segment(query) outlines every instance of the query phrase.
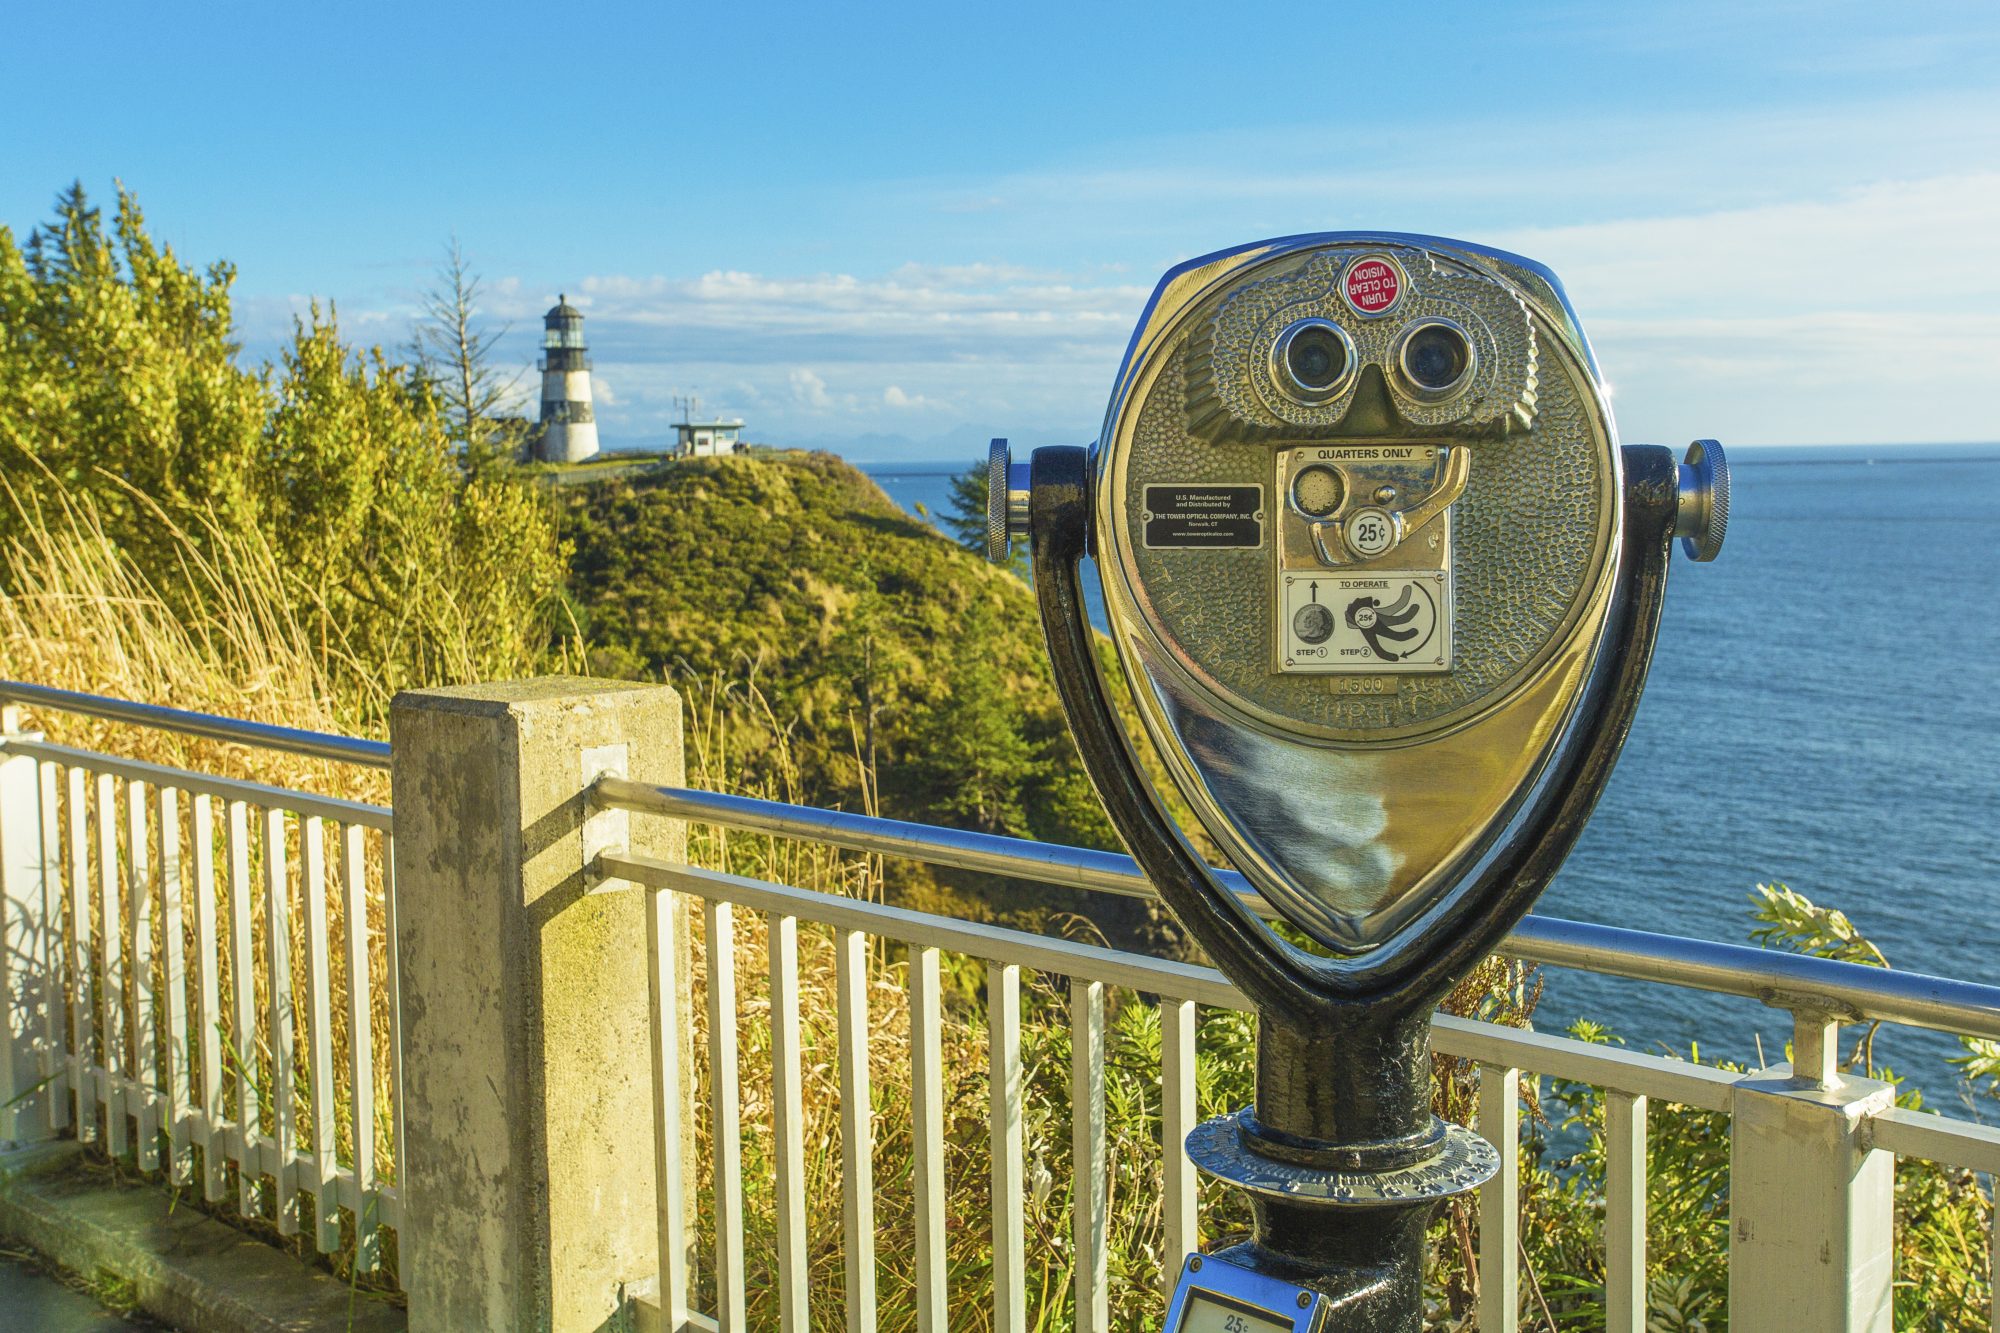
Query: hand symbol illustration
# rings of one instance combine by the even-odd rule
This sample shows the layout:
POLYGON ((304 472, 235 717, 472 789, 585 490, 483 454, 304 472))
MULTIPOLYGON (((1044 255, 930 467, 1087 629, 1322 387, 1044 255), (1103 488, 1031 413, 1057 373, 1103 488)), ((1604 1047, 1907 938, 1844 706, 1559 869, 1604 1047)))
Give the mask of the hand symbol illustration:
POLYGON ((1374 654, 1385 660, 1394 661, 1409 656, 1423 646, 1421 642, 1401 654, 1384 645, 1384 639, 1399 644, 1419 638, 1419 629, 1404 627, 1417 617, 1422 607, 1413 604, 1414 585, 1406 584, 1394 605, 1386 608, 1373 596, 1364 595, 1350 602, 1345 613, 1346 624, 1361 632, 1374 654))

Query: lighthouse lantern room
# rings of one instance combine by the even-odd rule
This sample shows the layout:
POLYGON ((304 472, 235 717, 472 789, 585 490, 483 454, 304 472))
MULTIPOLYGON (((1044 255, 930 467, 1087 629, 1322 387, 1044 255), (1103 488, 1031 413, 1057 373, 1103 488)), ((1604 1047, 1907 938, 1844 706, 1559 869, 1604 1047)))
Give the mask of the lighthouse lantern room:
POLYGON ((567 303, 566 296, 559 296, 559 302, 546 313, 543 352, 539 365, 542 375, 539 457, 546 462, 579 462, 593 456, 600 451, 592 403, 590 364, 582 330, 583 313, 567 303))

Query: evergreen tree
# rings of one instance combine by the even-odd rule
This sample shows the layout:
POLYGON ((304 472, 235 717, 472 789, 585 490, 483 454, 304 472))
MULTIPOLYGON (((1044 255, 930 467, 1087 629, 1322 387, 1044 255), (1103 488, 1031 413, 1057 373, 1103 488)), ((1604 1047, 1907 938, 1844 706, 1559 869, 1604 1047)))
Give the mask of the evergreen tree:
POLYGON ((982 461, 950 479, 946 510, 939 514, 939 520, 960 544, 983 556, 986 549, 988 491, 987 465, 982 461))
POLYGON ((562 578, 562 557, 539 495, 502 469, 461 466, 460 449, 432 397, 416 389, 413 371, 390 362, 379 348, 356 354, 341 342, 332 314, 314 307, 285 352, 260 475, 262 489, 287 521, 271 535, 306 593, 309 611, 333 633, 343 631, 349 654, 395 676, 395 687, 430 681, 488 679, 518 674, 545 646, 548 610, 562 578))
MULTIPOLYGON (((31 506, 57 487, 90 496, 111 531, 152 571, 171 559, 172 542, 152 516, 155 505, 183 527, 198 528, 204 515, 231 527, 256 524, 262 519, 253 481, 267 396, 262 375, 237 366, 229 291, 235 273, 223 262, 197 273, 151 239, 134 196, 121 189, 110 228, 77 183, 57 197, 54 221, 36 229, 22 247, 0 226, 0 466, 17 499, 31 506)), ((0 500, 0 537, 14 530, 22 514, 0 500)))
MULTIPOLYGON (((907 754, 914 788, 930 804, 981 831, 1026 834, 1034 830, 1029 815, 1031 791, 1049 766, 1037 756, 1021 690, 1011 687, 1002 663, 995 654, 969 651, 947 655, 941 680, 912 723, 907 754)), ((995 642, 1006 635, 1003 604, 984 590, 974 590, 954 612, 953 641, 967 645, 995 642)))
MULTIPOLYGON (((960 544, 985 559, 987 552, 988 510, 988 464, 982 460, 950 480, 946 512, 938 514, 939 520, 960 544)), ((1019 576, 1026 578, 1028 565, 1024 544, 1016 544, 1007 565, 1019 576)))
POLYGON ((110 226, 77 184, 57 198, 54 218, 21 243, 0 226, 0 479, 0 541, 77 499, 94 508, 104 530, 166 597, 191 598, 200 582, 179 576, 186 540, 202 551, 211 532, 252 533, 272 552, 283 595, 305 621, 317 625, 331 671, 369 682, 365 697, 381 699, 402 686, 526 674, 544 657, 565 560, 541 494, 509 470, 463 465, 468 449, 410 367, 342 345, 331 310, 301 320, 278 368, 241 366, 230 305, 233 268, 219 262, 197 271, 150 237, 135 197, 121 188, 110 226))

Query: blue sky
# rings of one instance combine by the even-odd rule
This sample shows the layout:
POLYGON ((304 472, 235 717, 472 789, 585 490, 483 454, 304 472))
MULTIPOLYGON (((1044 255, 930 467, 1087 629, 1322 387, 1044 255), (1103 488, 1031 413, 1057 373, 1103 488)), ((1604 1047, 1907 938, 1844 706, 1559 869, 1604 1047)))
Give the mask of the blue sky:
POLYGON ((636 446, 662 439, 679 393, 747 419, 752 438, 836 446, 858 457, 969 452, 990 432, 1032 443, 1094 435, 1123 339, 1159 272, 1185 257, 1264 236, 1347 227, 1428 231, 1495 243, 1540 258, 1562 274, 1600 354, 1626 439, 1780 444, 2000 440, 2000 5, 1974 4, 1179 5, 945 5, 915 5, 168 5, 30 6, 7 18, 0 67, 14 115, 0 142, 0 223, 25 232, 73 177, 105 196, 117 178, 136 190, 155 230, 191 260, 231 259, 247 356, 270 357, 307 299, 333 300, 350 337, 399 344, 446 238, 455 231, 488 284, 488 313, 523 368, 558 290, 586 309, 606 444, 636 446))

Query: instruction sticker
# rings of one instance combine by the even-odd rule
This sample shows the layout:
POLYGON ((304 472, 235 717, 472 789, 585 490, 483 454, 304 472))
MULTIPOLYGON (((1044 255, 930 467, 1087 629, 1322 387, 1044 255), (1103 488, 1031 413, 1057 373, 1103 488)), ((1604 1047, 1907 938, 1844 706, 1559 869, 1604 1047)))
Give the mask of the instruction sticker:
POLYGON ((1358 314, 1371 317, 1387 313, 1399 303, 1403 295, 1404 277, 1399 265, 1386 256, 1369 255, 1356 260, 1348 269, 1343 279, 1343 294, 1350 307, 1358 314))
POLYGON ((1450 670, 1451 664, 1451 583, 1446 571, 1334 576, 1309 570, 1282 573, 1277 632, 1280 671, 1386 675, 1450 670))
POLYGON ((1255 548, 1263 545, 1263 488, 1262 484, 1232 485, 1177 483, 1145 486, 1141 519, 1144 547, 1151 549, 1174 548, 1255 548))

